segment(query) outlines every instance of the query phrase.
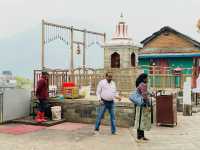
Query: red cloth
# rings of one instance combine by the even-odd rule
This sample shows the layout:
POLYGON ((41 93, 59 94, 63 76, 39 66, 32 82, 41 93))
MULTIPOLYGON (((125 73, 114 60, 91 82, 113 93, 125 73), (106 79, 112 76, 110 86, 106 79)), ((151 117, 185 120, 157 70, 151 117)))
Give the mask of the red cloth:
POLYGON ((36 95, 38 99, 43 100, 47 100, 48 98, 48 84, 47 80, 46 80, 43 78, 41 78, 37 83, 36 95))
POLYGON ((75 83, 73 82, 64 82, 63 85, 63 87, 75 87, 75 83))

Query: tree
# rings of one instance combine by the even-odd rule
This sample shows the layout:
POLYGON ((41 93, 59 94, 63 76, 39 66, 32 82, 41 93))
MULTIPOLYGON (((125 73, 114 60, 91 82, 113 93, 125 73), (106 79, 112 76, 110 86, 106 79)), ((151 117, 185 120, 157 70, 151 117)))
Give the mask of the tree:
POLYGON ((16 87, 17 85, 17 88, 30 89, 32 88, 32 81, 29 79, 23 77, 17 76, 16 75, 16 79, 15 77, 17 83, 16 87))

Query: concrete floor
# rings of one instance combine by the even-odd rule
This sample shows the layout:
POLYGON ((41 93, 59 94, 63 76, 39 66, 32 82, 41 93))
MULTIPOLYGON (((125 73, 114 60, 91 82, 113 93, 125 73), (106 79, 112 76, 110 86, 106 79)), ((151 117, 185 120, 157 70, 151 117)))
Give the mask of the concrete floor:
MULTIPOLYGON (((152 131, 146 132, 146 136, 151 140, 146 143, 135 143, 135 137, 136 133, 134 129, 118 128, 118 135, 110 135, 110 127, 106 126, 102 126, 100 133, 100 135, 93 135, 93 125, 81 124, 76 124, 66 123, 56 126, 43 129, 36 132, 31 132, 24 134, 18 135, 14 135, 10 134, 0 133, 0 149, 3 150, 67 150, 138 150, 200 150, 200 132, 199 128, 200 122, 200 113, 196 113, 191 116, 186 117, 181 114, 178 115, 178 127, 159 127, 153 126, 152 131)), ((6 126, 8 125, 0 125, 0 128, 6 126)))

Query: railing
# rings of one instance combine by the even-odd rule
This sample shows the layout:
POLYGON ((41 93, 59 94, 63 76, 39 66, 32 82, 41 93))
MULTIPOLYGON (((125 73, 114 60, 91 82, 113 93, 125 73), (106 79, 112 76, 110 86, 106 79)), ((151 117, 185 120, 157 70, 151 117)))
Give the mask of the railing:
MULTIPOLYGON (((72 71, 71 73, 69 70, 50 70, 48 71, 49 75, 49 86, 55 86, 57 87, 57 91, 62 91, 62 86, 64 81, 65 82, 74 81, 77 87, 85 86, 91 86, 91 93, 94 94, 96 90, 98 82, 105 77, 105 73, 107 70, 103 69, 97 69, 87 68, 83 71, 82 68, 78 68, 72 71)), ((163 74, 149 74, 149 87, 155 90, 177 89, 181 90, 183 87, 183 81, 184 83, 186 77, 191 77, 191 75, 181 74, 183 75, 163 74)), ((135 87, 135 81, 137 77, 141 72, 141 70, 137 70, 136 68, 128 68, 124 69, 112 69, 108 71, 113 71, 113 80, 115 81, 117 88, 122 95, 128 95, 135 87)), ((33 86, 34 91, 36 90, 37 82, 39 79, 41 75, 41 70, 35 70, 34 73, 34 88, 33 86)))
MULTIPOLYGON (((108 69, 110 70, 103 69, 99 69, 85 68, 85 70, 82 69, 84 68, 78 68, 73 70, 73 73, 68 70, 48 70, 49 76, 49 86, 56 86, 58 91, 62 91, 62 88, 63 82, 75 81, 76 86, 80 87, 82 86, 86 86, 90 85, 91 87, 91 93, 95 93, 97 86, 98 82, 104 78, 105 76, 105 72, 110 71, 114 72, 113 73, 113 79, 116 83, 117 88, 121 94, 126 93, 130 93, 130 92, 135 86, 134 87, 135 80, 137 76, 136 70, 139 71, 135 68, 117 69, 108 69)), ((33 91, 35 91, 37 86, 37 82, 41 76, 41 70, 35 70, 34 73, 34 82, 33 91)))
MULTIPOLYGON (((49 77, 48 82, 49 82, 49 86, 53 86, 54 85, 59 89, 57 90, 61 89, 63 82, 69 81, 68 80, 68 75, 67 77, 68 71, 69 70, 49 70, 48 73, 49 73, 49 77)), ((34 80, 33 87, 33 91, 36 91, 37 83, 38 80, 40 79, 42 71, 40 70, 34 70, 34 80)))
POLYGON ((154 89, 159 89, 163 90, 170 89, 181 89, 179 90, 183 89, 183 84, 186 78, 188 77, 192 77, 192 75, 190 74, 173 75, 171 75, 173 74, 149 74, 149 84, 150 84, 149 86, 154 89))

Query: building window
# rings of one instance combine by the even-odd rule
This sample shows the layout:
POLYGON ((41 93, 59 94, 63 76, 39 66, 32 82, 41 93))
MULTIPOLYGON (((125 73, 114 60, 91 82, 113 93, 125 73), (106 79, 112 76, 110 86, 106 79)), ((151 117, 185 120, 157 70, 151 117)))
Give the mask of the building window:
POLYGON ((132 53, 131 56, 131 66, 134 67, 135 67, 135 59, 136 61, 135 57, 135 53, 132 53))
POLYGON ((120 55, 119 54, 115 52, 115 54, 114 52, 111 56, 111 68, 120 68, 120 55))

